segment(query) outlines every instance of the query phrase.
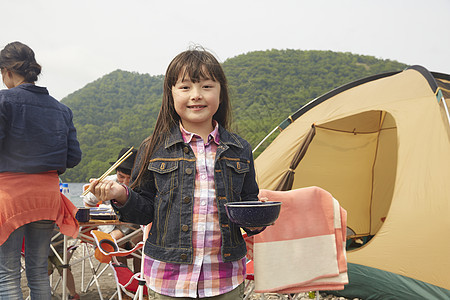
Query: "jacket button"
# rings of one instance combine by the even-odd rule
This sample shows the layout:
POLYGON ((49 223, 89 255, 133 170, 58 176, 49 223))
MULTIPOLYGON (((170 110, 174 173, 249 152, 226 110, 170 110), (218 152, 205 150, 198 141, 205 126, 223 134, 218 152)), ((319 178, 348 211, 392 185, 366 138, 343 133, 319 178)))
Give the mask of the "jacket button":
POLYGON ((192 174, 192 169, 190 168, 186 168, 185 172, 187 172, 185 173, 189 175, 192 174))
POLYGON ((185 232, 189 230, 189 226, 187 225, 182 225, 181 229, 183 229, 181 230, 185 232))
POLYGON ((189 153, 189 148, 188 147, 184 147, 183 151, 185 152, 183 153, 187 153, 185 154, 189 153))
POLYGON ((181 260, 186 260, 187 258, 187 254, 181 254, 180 256, 181 260))
POLYGON ((188 203, 190 203, 191 199, 189 196, 187 196, 183 198, 183 202, 187 204, 188 203))

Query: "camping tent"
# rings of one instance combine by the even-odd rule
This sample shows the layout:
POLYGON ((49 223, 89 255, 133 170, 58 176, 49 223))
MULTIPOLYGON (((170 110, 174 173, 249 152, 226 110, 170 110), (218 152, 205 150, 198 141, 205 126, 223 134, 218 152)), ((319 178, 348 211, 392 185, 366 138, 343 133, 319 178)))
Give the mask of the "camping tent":
POLYGON ((450 299, 450 118, 448 114, 449 106, 444 100, 450 98, 450 75, 431 72, 420 66, 412 66, 403 71, 381 74, 356 81, 338 88, 308 103, 280 124, 281 134, 254 160, 259 188, 285 190, 311 186, 318 186, 330 192, 348 212, 348 226, 357 237, 368 236, 372 237, 368 243, 358 249, 347 251, 350 283, 340 295, 373 299, 391 297, 398 299, 450 299))

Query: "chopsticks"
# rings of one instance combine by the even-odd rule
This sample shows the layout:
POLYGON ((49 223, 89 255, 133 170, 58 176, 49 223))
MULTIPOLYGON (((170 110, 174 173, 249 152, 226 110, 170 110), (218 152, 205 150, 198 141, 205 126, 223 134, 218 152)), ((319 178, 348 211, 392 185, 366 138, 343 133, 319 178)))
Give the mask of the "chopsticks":
MULTIPOLYGON (((100 182, 103 180, 113 171, 124 161, 130 156, 132 155, 133 146, 128 151, 123 154, 109 169, 98 178, 99 183, 100 182)), ((85 190, 82 194, 82 196, 86 196, 90 191, 90 186, 89 188, 85 190)))

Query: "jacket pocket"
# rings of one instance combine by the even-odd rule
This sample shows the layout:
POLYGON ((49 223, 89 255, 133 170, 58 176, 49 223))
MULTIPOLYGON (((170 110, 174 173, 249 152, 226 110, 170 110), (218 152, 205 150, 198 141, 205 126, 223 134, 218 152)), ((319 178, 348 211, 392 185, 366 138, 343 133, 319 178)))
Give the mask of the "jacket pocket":
POLYGON ((231 189, 232 189, 234 193, 240 194, 242 190, 242 188, 246 174, 249 172, 249 163, 244 161, 244 162, 240 160, 226 160, 227 172, 228 175, 229 173, 229 181, 231 185, 231 189))
POLYGON ((157 189, 160 194, 167 194, 172 190, 178 187, 178 170, 179 166, 178 161, 174 161, 156 160, 149 163, 148 169, 153 172, 155 180, 155 185, 157 189))

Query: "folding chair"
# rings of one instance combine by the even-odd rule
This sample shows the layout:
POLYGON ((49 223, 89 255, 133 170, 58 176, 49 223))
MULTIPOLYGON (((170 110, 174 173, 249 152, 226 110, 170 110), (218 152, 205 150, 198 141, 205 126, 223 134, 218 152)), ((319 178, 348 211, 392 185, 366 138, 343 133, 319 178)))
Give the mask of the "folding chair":
POLYGON ((145 287, 146 285, 143 276, 144 257, 141 253, 141 272, 133 273, 128 267, 118 263, 116 257, 121 256, 127 256, 135 252, 143 247, 145 241, 141 241, 134 246, 131 250, 120 250, 116 240, 109 234, 96 230, 92 230, 91 233, 94 238, 97 245, 95 252, 95 257, 102 263, 108 263, 115 275, 116 280, 117 292, 110 298, 112 299, 116 294, 119 300, 122 299, 121 291, 134 299, 144 299, 143 297, 148 295, 148 291, 145 287))
MULTIPOLYGON (((53 278, 55 274, 53 271, 51 275, 50 273, 50 284, 52 291, 52 295, 56 295, 56 291, 58 288, 59 284, 63 281, 63 277, 59 275, 57 281, 53 284, 53 278)), ((78 246, 79 245, 75 244, 68 247, 67 248, 67 259, 68 263, 66 267, 68 267, 72 264, 69 263, 72 256, 74 252, 78 247, 78 246)), ((62 263, 65 261, 63 259, 55 249, 53 244, 51 244, 50 247, 53 252, 58 260, 62 263)), ((55 272, 57 273, 59 274, 59 272, 55 272)))
MULTIPOLYGON (((82 249, 82 254, 80 258, 72 262, 72 266, 74 264, 81 263, 81 287, 80 292, 85 293, 95 284, 98 293, 101 300, 104 300, 102 293, 100 284, 98 278, 104 274, 108 268, 108 264, 103 264, 95 261, 93 258, 95 255, 95 248, 93 244, 88 240, 84 237, 82 239, 79 237, 80 248, 82 249), (85 277, 87 267, 91 273, 90 279, 85 283, 85 277), (88 267, 85 266, 88 262, 88 267)), ((89 232, 84 232, 83 229, 80 229, 80 235, 83 232, 83 237, 89 235, 93 243, 94 237, 91 236, 89 232)))
MULTIPOLYGON (((56 231, 51 240, 50 249, 50 253, 53 253, 56 258, 62 263, 64 262, 63 258, 59 254, 55 247, 64 242, 62 238, 62 234, 56 231)), ((51 292, 53 296, 59 297, 56 292, 59 285, 62 281, 62 276, 58 277, 55 283, 53 283, 53 279, 55 272, 52 272, 49 279, 50 284, 51 292)), ((21 273, 25 271, 25 264, 23 260, 25 256, 25 238, 23 238, 21 253, 22 258, 21 263, 21 273)), ((67 247, 67 261, 69 261, 72 256, 74 251, 78 248, 78 245, 74 244, 67 247)), ((26 300, 30 300, 30 295, 28 295, 26 300)), ((66 267, 70 266, 69 262, 66 267)))

